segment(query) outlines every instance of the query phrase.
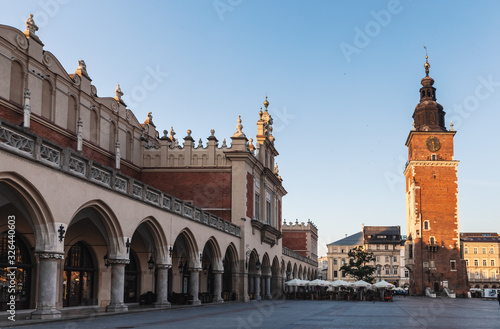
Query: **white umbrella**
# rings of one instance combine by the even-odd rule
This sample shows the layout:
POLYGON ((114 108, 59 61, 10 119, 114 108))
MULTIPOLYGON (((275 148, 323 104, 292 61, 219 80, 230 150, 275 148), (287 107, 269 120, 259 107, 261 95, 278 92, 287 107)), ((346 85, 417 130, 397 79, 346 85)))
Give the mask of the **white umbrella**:
POLYGON ((349 283, 343 280, 339 279, 339 280, 334 281, 329 284, 333 287, 348 286, 349 284, 349 283))
POLYGON ((350 283, 349 286, 354 287, 368 287, 372 286, 371 284, 362 280, 360 280, 353 283, 350 283))
POLYGON ((285 282, 285 285, 292 286, 306 286, 309 281, 305 280, 296 279, 292 279, 292 280, 285 282))
POLYGON ((379 288, 393 288, 396 286, 384 280, 382 280, 378 282, 373 285, 374 287, 379 288))
POLYGON ((405 290, 405 289, 401 287, 398 287, 392 290, 399 292, 404 292, 405 290))
POLYGON ((311 286, 329 286, 331 282, 319 279, 317 279, 312 281, 311 281, 306 285, 311 286))

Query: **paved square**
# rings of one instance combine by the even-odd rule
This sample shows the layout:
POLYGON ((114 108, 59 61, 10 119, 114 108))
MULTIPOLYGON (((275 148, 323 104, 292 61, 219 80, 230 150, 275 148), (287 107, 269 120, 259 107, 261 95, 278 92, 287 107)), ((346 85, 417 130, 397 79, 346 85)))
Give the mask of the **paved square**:
MULTIPOLYGON (((211 305, 116 315, 92 316, 83 319, 65 320, 29 325, 29 328, 56 328, 66 329, 89 328, 95 329, 158 328, 239 328, 243 329, 258 328, 425 328, 500 328, 500 308, 497 301, 486 301, 479 299, 432 299, 420 297, 396 297, 393 302, 305 301, 281 300, 211 305)), ((25 326, 16 326, 16 328, 25 328, 25 326)))

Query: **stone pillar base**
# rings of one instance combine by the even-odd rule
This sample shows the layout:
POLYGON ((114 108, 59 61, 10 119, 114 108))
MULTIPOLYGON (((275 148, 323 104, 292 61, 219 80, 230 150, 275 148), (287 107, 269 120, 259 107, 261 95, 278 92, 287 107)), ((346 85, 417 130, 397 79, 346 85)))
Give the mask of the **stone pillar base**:
POLYGON ((193 300, 191 305, 201 305, 201 301, 199 300, 193 300))
POLYGON ((56 319, 61 318, 61 312, 55 309, 51 309, 47 310, 37 310, 31 313, 31 319, 56 319))
POLYGON ((224 300, 220 297, 214 297, 213 302, 214 303, 224 303, 224 300))
POLYGON ((262 299, 260 295, 256 296, 255 300, 261 300, 262 299))
POLYGON ((271 300, 272 299, 272 295, 268 294, 270 295, 266 295, 265 298, 271 300))
POLYGON ((171 307, 171 303, 169 302, 158 302, 154 304, 154 307, 157 308, 166 308, 171 307))
POLYGON ((128 311, 128 306, 127 306, 123 304, 116 304, 114 305, 108 305, 106 308, 106 312, 124 312, 128 311))

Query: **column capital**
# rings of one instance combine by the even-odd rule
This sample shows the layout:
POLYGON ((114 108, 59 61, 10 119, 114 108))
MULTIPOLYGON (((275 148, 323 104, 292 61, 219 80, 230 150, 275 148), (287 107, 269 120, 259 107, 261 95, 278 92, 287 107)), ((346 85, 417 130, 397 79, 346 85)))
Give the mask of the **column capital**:
POLYGON ((188 271, 191 272, 201 272, 202 270, 202 268, 188 268, 188 271))
POLYGON ((130 260, 128 259, 108 259, 108 262, 112 265, 118 264, 121 265, 126 265, 130 263, 130 260))
POLYGON ((62 259, 60 260, 64 259, 64 253, 55 252, 51 252, 35 251, 35 258, 40 259, 56 259, 54 260, 62 259))
POLYGON ((157 264, 156 267, 158 269, 168 269, 172 268, 172 265, 170 264, 157 264))

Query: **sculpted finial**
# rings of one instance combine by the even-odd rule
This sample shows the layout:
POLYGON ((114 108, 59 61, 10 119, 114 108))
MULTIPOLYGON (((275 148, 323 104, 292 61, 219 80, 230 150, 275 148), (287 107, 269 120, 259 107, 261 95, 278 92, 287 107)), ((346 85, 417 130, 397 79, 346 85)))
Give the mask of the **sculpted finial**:
POLYGON ((33 19, 34 14, 30 14, 27 20, 25 21, 27 30, 31 33, 35 34, 36 30, 37 32, 39 28, 38 27, 35 23, 33 19))
POLYGON ((121 91, 120 85, 118 83, 117 86, 115 90, 115 96, 116 94, 115 98, 117 101, 121 101, 121 97, 125 94, 121 91))
POLYGON ((238 130, 234 133, 232 137, 245 137, 245 135, 242 131, 243 125, 241 124, 242 120, 241 121, 241 117, 239 114, 238 118, 237 123, 238 121, 236 128, 238 130))

